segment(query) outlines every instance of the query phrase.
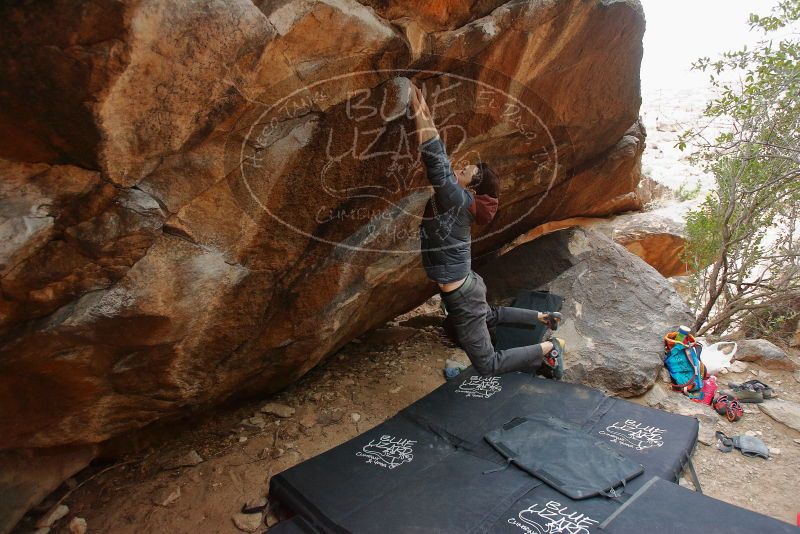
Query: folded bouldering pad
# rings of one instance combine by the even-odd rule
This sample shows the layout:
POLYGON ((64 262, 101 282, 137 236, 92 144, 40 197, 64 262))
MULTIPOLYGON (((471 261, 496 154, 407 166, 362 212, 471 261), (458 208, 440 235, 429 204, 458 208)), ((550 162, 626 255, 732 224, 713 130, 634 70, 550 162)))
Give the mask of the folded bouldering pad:
POLYGON ((542 379, 526 373, 511 373, 496 377, 482 377, 469 368, 455 379, 446 383, 376 427, 328 451, 284 471, 271 479, 270 494, 300 515, 318 532, 386 532, 391 531, 494 532, 515 526, 508 522, 551 502, 600 522, 643 484, 641 475, 628 482, 619 500, 601 496, 575 500, 545 484, 540 479, 516 467, 498 470, 507 460, 483 436, 518 417, 554 417, 600 441, 643 468, 647 479, 655 475, 676 481, 696 442, 698 420, 640 406, 584 386, 542 379))
POLYGON ((583 499, 600 495, 617 496, 617 488, 644 472, 644 467, 624 456, 601 438, 585 432, 578 427, 551 416, 517 417, 501 427, 486 434, 485 439, 509 462, 529 473, 572 499, 583 499))

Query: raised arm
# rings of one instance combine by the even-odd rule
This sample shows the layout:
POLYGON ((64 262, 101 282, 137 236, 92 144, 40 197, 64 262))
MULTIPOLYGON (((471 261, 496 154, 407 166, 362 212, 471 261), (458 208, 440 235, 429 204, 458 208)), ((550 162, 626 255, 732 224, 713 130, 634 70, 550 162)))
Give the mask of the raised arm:
POLYGON ((435 191, 437 202, 446 209, 459 208, 468 208, 473 200, 471 193, 460 185, 453 171, 451 163, 443 143, 439 135, 428 106, 420 89, 411 83, 409 99, 415 121, 417 134, 422 158, 426 168, 426 174, 435 191))
POLYGON ((446 209, 457 208, 467 209, 473 201, 471 193, 460 185, 454 173, 443 143, 438 135, 421 144, 420 149, 427 176, 434 189, 438 203, 446 209))

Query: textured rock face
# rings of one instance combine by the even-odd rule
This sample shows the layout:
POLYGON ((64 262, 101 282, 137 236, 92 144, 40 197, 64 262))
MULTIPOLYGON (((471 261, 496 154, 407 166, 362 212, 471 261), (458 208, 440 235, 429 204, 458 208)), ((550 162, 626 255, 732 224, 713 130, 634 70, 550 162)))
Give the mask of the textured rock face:
POLYGON ((653 267, 665 277, 680 276, 688 273, 688 266, 682 259, 684 248, 686 243, 683 223, 655 212, 645 212, 619 215, 592 227, 606 234, 615 242, 621 245, 653 267))
POLYGON ((543 288, 566 298, 563 306, 564 322, 557 334, 567 341, 565 379, 594 386, 622 396, 640 395, 654 384, 663 365, 663 335, 690 320, 692 316, 668 281, 643 261, 597 231, 573 228, 559 231, 520 246, 481 267, 479 271, 486 279, 489 300, 506 304, 522 289, 543 288))
POLYGON ((737 341, 737 351, 735 357, 736 360, 752 362, 758 362, 766 368, 787 370, 791 371, 797 369, 797 365, 790 359, 785 351, 771 342, 764 339, 747 339, 737 341))
POLYGON ((406 117, 388 122, 377 112, 399 73, 409 77, 431 94, 444 88, 454 95, 434 109, 453 159, 478 157, 493 164, 503 178, 500 213, 494 223, 476 232, 475 255, 491 251, 540 223, 577 216, 604 216, 636 207, 635 193, 645 133, 637 119, 644 16, 636 1, 478 2, 445 1, 425 4, 403 1, 358 3, 351 0, 268 2, 55 1, 4 3, 0 9, 0 212, 2 291, 0 306, 0 449, 98 442, 177 412, 239 394, 278 391, 352 338, 425 300, 434 290, 420 267, 416 231, 428 191, 419 162, 397 159, 412 124, 406 117), (540 122, 526 126, 512 103, 523 102, 540 122), (478 89, 487 85, 495 90, 490 100, 478 89))
POLYGON ((684 226, 682 222, 655 212, 643 212, 639 213, 628 213, 608 218, 586 217, 574 217, 549 222, 539 225, 516 239, 504 247, 504 252, 548 234, 567 228, 576 227, 588 228, 601 233, 621 245, 653 267, 666 277, 680 276, 688 273, 688 266, 682 259, 685 243, 684 226))
POLYGON ((0 532, 9 532, 29 507, 39 504, 44 498, 58 487, 63 481, 85 467, 96 455, 95 446, 85 445, 50 448, 45 450, 21 449, 10 451, 0 451, 0 532))

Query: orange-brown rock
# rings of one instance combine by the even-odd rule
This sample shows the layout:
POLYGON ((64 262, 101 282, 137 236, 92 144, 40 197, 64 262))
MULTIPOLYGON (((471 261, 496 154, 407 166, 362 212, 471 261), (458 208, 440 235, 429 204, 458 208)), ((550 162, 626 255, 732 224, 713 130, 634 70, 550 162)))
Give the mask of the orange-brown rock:
POLYGON ((411 77, 427 94, 453 160, 490 161, 502 177, 501 209, 495 222, 475 232, 474 255, 485 255, 541 223, 580 216, 601 217, 633 208, 645 133, 638 120, 644 14, 636 1, 468 2, 453 0, 432 3, 337 0, 270 2, 52 0, 39 2, 5 2, 0 9, 0 185, 0 266, 0 449, 95 443, 177 413, 238 395, 276 392, 353 338, 422 302, 434 292, 419 264, 417 226, 429 192, 407 116, 388 121, 381 112, 397 104, 397 76, 411 77))
POLYGON ((684 233, 684 226, 681 221, 657 212, 642 212, 640 213, 627 213, 608 218, 584 217, 574 217, 551 221, 539 225, 525 233, 503 247, 501 252, 506 252, 521 245, 562 229, 579 226, 585 228, 589 228, 602 233, 638 256, 666 277, 681 276, 689 273, 688 266, 683 259, 683 254, 686 243, 684 233))
POLYGON ((688 274, 688 266, 683 257, 685 245, 684 225, 681 221, 653 212, 644 212, 621 215, 613 218, 608 223, 611 238, 617 243, 623 246, 653 267, 665 277, 680 276, 688 274))

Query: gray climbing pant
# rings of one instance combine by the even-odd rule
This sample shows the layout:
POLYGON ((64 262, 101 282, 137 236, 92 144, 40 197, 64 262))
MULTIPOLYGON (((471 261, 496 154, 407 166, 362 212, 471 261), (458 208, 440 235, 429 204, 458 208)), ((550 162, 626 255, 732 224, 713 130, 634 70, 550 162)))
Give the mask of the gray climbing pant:
POLYGON ((471 271, 464 282, 459 288, 449 292, 441 292, 442 299, 448 314, 448 318, 460 345, 465 351, 476 371, 482 375, 497 375, 513 371, 521 371, 536 372, 543 364, 543 351, 540 344, 518 347, 502 350, 495 350, 491 340, 490 330, 498 324, 505 323, 536 324, 538 320, 538 311, 511 307, 490 306, 486 300, 486 287, 481 276, 471 271))

